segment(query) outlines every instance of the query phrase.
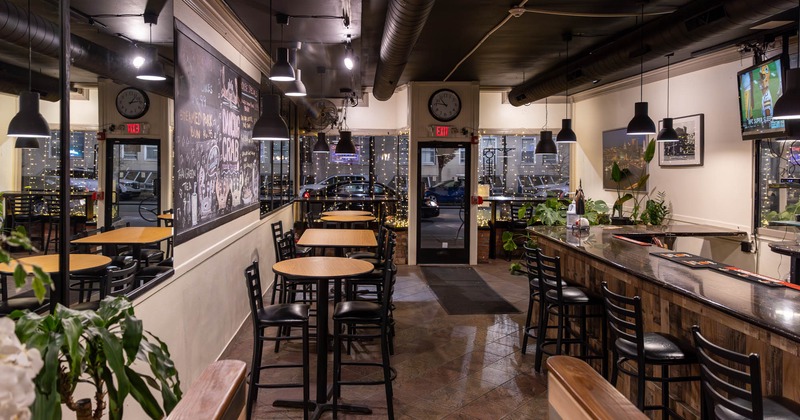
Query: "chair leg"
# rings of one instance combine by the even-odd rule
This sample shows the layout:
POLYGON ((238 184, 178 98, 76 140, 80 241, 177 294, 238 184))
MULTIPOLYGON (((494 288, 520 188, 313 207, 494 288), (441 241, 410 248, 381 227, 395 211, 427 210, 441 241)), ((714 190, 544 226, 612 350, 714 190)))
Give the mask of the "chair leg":
POLYGON ((602 333, 601 342, 601 354, 602 358, 601 365, 602 374, 604 378, 608 377, 609 362, 608 353, 608 325, 605 313, 601 308, 601 335, 602 333))
POLYGON ((382 358, 387 408, 387 415, 388 419, 392 420, 394 419, 393 406, 393 391, 391 378, 390 357, 388 346, 389 346, 389 339, 388 335, 387 322, 383 322, 381 325, 381 344, 382 358))
POLYGON ((644 411, 645 403, 645 382, 646 368, 644 363, 637 363, 637 407, 640 411, 644 411))
POLYGON ((548 306, 545 306, 545 302, 541 300, 540 305, 542 309, 541 315, 538 324, 539 324, 537 333, 535 363, 535 370, 537 373, 541 372, 541 364, 542 364, 544 340, 548 329, 548 325, 550 314, 548 306))
MULTIPOLYGON (((565 318, 568 314, 568 308, 564 306, 558 306, 557 308, 558 312, 557 317, 557 329, 556 348, 555 355, 562 355, 562 350, 564 335, 564 322, 565 318)), ((568 356, 569 351, 565 352, 568 356)))
POLYGON ((303 381, 303 392, 304 414, 304 420, 309 420, 310 388, 310 377, 309 348, 309 325, 307 321, 302 328, 302 347, 303 381))
POLYGON ((259 383, 261 359, 262 354, 263 342, 259 336, 259 332, 257 329, 254 333, 254 347, 253 356, 251 364, 250 377, 250 386, 248 392, 248 396, 246 404, 246 418, 249 420, 252 418, 252 413, 257 399, 258 389, 257 384, 259 383))
POLYGON ((579 329, 580 327, 579 336, 580 340, 579 349, 580 356, 585 362, 588 355, 587 323, 586 310, 586 306, 580 306, 579 312, 580 320, 579 319, 580 324, 579 329))
POLYGON ((662 409, 662 420, 669 420, 669 365, 662 365, 661 370, 662 384, 662 396, 661 394, 663 408, 662 409))
POLYGON ((527 312, 525 327, 523 330, 523 337, 522 348, 521 350, 522 354, 526 354, 528 340, 529 336, 528 334, 531 328, 532 315, 534 300, 534 296, 532 293, 529 298, 529 302, 527 312))
POLYGON ((615 348, 612 352, 612 369, 611 373, 610 382, 612 386, 616 387, 616 385, 618 377, 618 358, 617 353, 615 348))
POLYGON ((334 419, 338 418, 338 401, 340 397, 341 390, 340 386, 341 376, 341 352, 342 340, 341 335, 342 323, 339 321, 334 321, 334 343, 333 347, 334 355, 334 366, 332 390, 333 392, 332 415, 334 419))

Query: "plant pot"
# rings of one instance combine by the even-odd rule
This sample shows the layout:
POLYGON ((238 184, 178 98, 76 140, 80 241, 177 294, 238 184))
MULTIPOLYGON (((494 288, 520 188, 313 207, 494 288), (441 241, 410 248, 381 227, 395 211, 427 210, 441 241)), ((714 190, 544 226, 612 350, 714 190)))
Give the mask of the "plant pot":
POLYGON ((614 225, 632 225, 635 223, 628 217, 611 217, 611 224, 614 225))

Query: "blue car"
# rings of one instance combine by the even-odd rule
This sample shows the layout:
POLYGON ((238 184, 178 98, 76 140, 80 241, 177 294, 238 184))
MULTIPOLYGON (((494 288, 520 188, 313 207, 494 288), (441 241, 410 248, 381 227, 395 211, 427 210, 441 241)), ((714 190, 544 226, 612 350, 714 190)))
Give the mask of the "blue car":
POLYGON ((424 194, 426 199, 433 199, 440 205, 456 205, 460 206, 464 200, 465 188, 463 180, 457 179, 459 180, 452 180, 444 181, 434 185, 426 190, 424 194))

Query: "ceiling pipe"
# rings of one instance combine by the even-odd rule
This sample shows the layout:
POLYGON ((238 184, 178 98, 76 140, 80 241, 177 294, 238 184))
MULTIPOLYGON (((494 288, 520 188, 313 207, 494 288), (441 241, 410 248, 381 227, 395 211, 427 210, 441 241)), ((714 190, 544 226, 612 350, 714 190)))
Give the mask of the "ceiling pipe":
POLYGON ((373 95, 377 100, 385 101, 391 98, 404 69, 434 5, 435 0, 390 0, 387 12, 373 87, 373 95))
MULTIPOLYGON (((0 62, 0 92, 17 96, 21 93, 29 90, 28 86, 29 76, 28 69, 10 64, 0 62)), ((40 98, 44 100, 55 102, 60 99, 59 84, 59 79, 35 72, 31 73, 31 90, 40 94, 40 98)))
MULTIPOLYGON (((174 97, 173 80, 170 76, 165 82, 147 82, 136 79, 136 70, 131 63, 131 58, 138 49, 132 46, 120 51, 114 51, 72 34, 70 38, 71 42, 70 54, 72 59, 72 65, 110 79, 122 84, 133 86, 167 97, 174 97)), ((0 40, 28 48, 28 29, 27 24, 28 14, 26 9, 21 8, 7 0, 0 0, 0 40)), ((60 30, 58 25, 38 15, 32 14, 30 33, 32 50, 40 54, 58 58, 60 53, 60 30)))
POLYGON ((726 39, 728 33, 798 6, 796 0, 734 0, 722 2, 715 0, 698 0, 676 10, 674 13, 647 22, 641 30, 634 30, 612 42, 599 47, 569 63, 570 72, 565 79, 567 63, 563 62, 513 88, 508 94, 508 101, 515 106, 524 105, 564 91, 568 82, 570 90, 589 85, 595 80, 611 76, 622 71, 639 67, 641 58, 645 61, 661 58, 667 53, 693 47, 710 38, 726 39))

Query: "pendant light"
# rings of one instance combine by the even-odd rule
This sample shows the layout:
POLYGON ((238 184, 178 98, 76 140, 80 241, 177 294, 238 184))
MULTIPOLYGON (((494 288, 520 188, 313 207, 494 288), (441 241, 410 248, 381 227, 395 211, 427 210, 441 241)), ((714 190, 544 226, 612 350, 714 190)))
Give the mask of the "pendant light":
POLYGON ((343 114, 342 123, 340 127, 340 137, 335 149, 335 154, 348 157, 355 157, 357 152, 354 144, 352 140, 352 132, 348 128, 346 122, 346 113, 347 109, 346 102, 343 106, 343 114))
MULTIPOLYGON (((280 96, 274 93, 274 86, 271 86, 272 94, 266 94, 261 96, 261 115, 254 125, 252 135, 252 140, 259 141, 285 141, 290 140, 288 127, 285 121, 280 114, 280 96)), ((271 25, 271 19, 270 22, 270 51, 272 50, 271 25)), ((272 0, 270 0, 270 19, 272 18, 272 0)))
POLYGON ((545 98, 545 112, 546 114, 545 123, 543 127, 543 131, 540 132, 540 139, 536 146, 535 151, 535 156, 557 155, 557 146, 553 139, 552 131, 546 130, 548 117, 548 107, 547 98, 545 98))
POLYGON ((557 136, 556 141, 563 144, 576 143, 577 139, 575 132, 572 129, 572 120, 568 117, 569 105, 568 101, 569 69, 569 42, 573 36, 569 32, 563 35, 566 42, 566 57, 567 65, 565 95, 565 117, 567 118, 562 119, 562 127, 557 136))
POLYGON ((307 96, 307 91, 305 86, 301 79, 301 71, 297 65, 297 55, 300 49, 290 49, 290 59, 291 63, 295 69, 295 73, 296 77, 294 81, 290 85, 286 91, 286 96, 297 97, 302 97, 307 96))
POLYGON ((352 70, 354 67, 354 62, 352 50, 351 39, 351 35, 347 34, 347 39, 345 43, 345 56, 343 61, 345 66, 348 70, 352 70))
MULTIPOLYGON (((677 132, 673 127, 673 119, 669 117, 665 117, 663 120, 663 127, 659 133, 657 137, 657 142, 676 142, 680 140, 677 132)), ((666 55, 668 61, 667 72, 667 115, 669 115, 669 93, 670 95, 669 87, 670 73, 669 75, 670 65, 670 59, 673 54, 674 53, 670 53, 666 55)))
POLYGON ((319 132, 317 135, 317 140, 313 147, 312 153, 330 153, 330 148, 326 141, 326 134, 323 132, 319 132))
MULTIPOLYGON (((276 60, 271 69, 269 79, 273 81, 295 81, 295 70, 289 62, 289 49, 281 47, 277 49, 276 60)), ((271 44, 272 42, 272 0, 270 0, 270 53, 272 50, 271 44)), ((281 42, 283 42, 283 25, 281 25, 281 42)))
MULTIPOLYGON (((772 118, 776 120, 781 120, 800 119, 800 17, 798 17, 798 37, 797 42, 798 46, 797 63, 795 69, 789 69, 786 73, 786 90, 780 98, 778 98, 773 107, 773 114, 772 118)), ((800 12, 800 0, 798 3, 798 9, 800 12)))
MULTIPOLYGON (((149 81, 162 81, 166 80, 166 77, 163 65, 158 58, 158 51, 152 44, 152 31, 153 21, 149 22, 149 35, 150 45, 145 48, 145 61, 138 69, 136 77, 137 79, 149 81)), ((146 21, 152 16, 146 15, 145 19, 146 21)))
POLYGON ((643 16, 644 12, 644 3, 642 3, 641 10, 640 43, 640 102, 635 102, 635 114, 633 118, 629 123, 627 127, 627 135, 647 135, 656 134, 656 129, 655 124, 652 119, 648 116, 648 103, 643 101, 643 58, 644 54, 643 33, 644 20, 643 16))
POLYGON ((30 0, 28 0, 28 32, 29 54, 28 60, 29 80, 29 87, 28 91, 20 93, 19 100, 19 111, 12 119, 8 128, 8 137, 16 137, 15 148, 40 148, 38 138, 50 138, 50 130, 49 125, 39 111, 39 93, 32 91, 32 67, 31 63, 32 59, 31 38, 30 28, 31 12, 30 0))

